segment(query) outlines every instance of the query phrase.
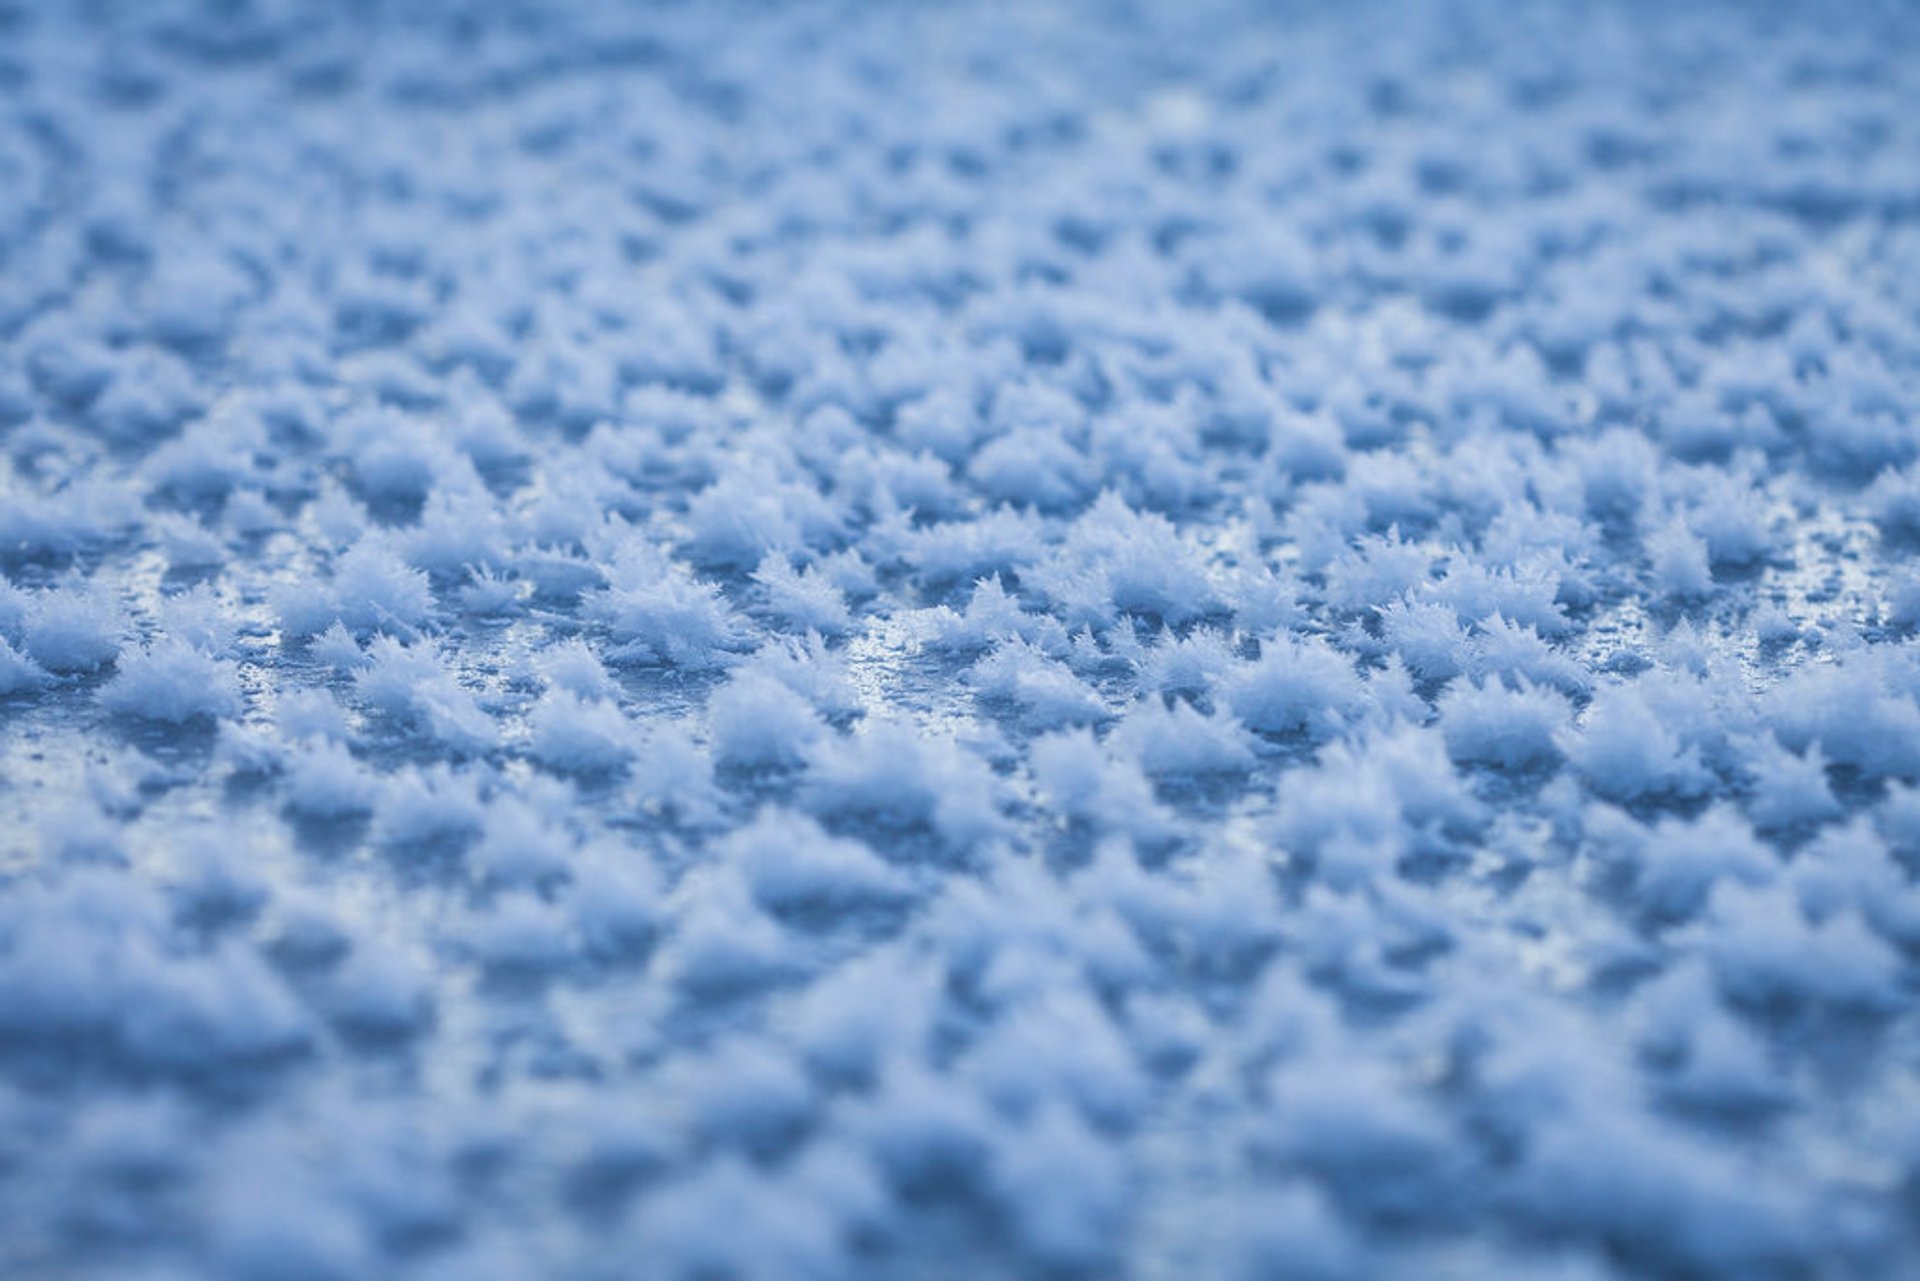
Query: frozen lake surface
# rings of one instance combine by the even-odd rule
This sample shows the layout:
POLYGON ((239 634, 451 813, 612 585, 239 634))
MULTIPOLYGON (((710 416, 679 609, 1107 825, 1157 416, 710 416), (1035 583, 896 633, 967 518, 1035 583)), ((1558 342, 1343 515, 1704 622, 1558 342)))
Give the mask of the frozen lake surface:
POLYGON ((0 3, 0 1275, 23 1278, 543 1281, 1019 1277, 1891 1281, 1920 1275, 1920 18, 1903 4, 855 5, 0 3))

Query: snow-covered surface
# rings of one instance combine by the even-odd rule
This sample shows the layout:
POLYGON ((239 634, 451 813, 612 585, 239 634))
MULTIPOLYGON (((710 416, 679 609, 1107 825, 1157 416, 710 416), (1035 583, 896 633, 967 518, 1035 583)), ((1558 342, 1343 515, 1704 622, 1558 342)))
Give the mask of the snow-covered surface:
POLYGON ((0 1274, 10 1277, 325 1278, 1899 1278, 1920 1270, 1920 20, 1904 5, 1003 6, 236 4, 0 4, 0 1274))

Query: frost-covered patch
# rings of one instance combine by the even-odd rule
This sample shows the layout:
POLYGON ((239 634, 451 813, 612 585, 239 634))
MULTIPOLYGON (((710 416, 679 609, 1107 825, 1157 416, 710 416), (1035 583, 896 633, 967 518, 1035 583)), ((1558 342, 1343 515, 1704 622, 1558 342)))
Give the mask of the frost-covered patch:
POLYGON ((1899 6, 1664 5, 1108 6, 0 4, 0 1276, 276 1279, 1037 1277, 1899 1280, 1920 1271, 1920 24, 1899 6))

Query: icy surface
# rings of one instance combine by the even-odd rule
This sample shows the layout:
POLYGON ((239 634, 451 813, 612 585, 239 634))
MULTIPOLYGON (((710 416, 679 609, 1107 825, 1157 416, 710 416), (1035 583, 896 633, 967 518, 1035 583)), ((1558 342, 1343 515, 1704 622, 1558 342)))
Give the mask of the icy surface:
POLYGON ((704 6, 0 2, 0 1274, 19 1278, 1419 1278, 1904 1278, 1920 1274, 1920 23, 1904 5, 1233 6, 704 6))

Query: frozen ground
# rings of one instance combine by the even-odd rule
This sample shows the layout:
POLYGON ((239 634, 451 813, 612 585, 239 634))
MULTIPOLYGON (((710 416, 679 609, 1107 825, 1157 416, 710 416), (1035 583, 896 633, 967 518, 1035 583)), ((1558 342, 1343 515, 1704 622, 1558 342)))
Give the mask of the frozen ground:
POLYGON ((0 1264, 7 1278, 1356 1278, 1914 1278, 1920 1263, 1920 19, 1906 6, 1429 5, 1242 13, 1228 5, 633 9, 607 5, 15 3, 0 8, 0 1264))

